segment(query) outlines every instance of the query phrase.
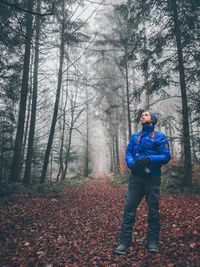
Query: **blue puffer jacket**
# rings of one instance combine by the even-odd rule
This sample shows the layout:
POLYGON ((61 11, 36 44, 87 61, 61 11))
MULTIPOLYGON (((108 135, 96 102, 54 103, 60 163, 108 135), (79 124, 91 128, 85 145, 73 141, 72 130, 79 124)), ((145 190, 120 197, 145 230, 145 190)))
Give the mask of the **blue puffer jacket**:
POLYGON ((134 134, 132 135, 129 143, 126 150, 126 162, 129 168, 131 168, 137 160, 143 157, 147 157, 150 158, 150 169, 152 173, 152 175, 157 176, 161 175, 161 165, 168 163, 171 158, 170 153, 170 151, 168 141, 166 137, 163 133, 156 131, 155 134, 155 139, 154 137, 152 141, 151 139, 152 133, 154 130, 154 125, 149 125, 151 126, 143 126, 142 131, 134 134), (138 138, 140 134, 141 133, 140 141, 138 143, 138 138))

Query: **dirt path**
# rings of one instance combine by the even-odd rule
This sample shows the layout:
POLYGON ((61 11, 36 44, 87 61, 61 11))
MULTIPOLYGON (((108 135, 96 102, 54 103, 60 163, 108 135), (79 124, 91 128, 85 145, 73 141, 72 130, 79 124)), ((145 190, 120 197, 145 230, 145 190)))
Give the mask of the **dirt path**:
POLYGON ((93 180, 89 183, 69 190, 66 190, 64 194, 59 196, 49 195, 34 197, 29 197, 19 196, 14 198, 10 197, 5 197, 0 199, 1 214, 0 219, 0 258, 1 266, 44 266, 48 267, 57 266, 157 266, 200 266, 200 262, 199 258, 200 252, 200 222, 199 209, 200 197, 191 198, 171 197, 165 196, 161 201, 161 221, 162 225, 161 229, 160 244, 161 254, 150 255, 145 248, 145 235, 147 228, 147 208, 144 200, 140 205, 137 216, 137 222, 134 228, 135 236, 131 250, 129 254, 125 256, 118 256, 113 254, 113 249, 118 245, 120 224, 124 205, 124 200, 125 188, 121 186, 114 186, 110 184, 108 179, 104 173, 96 173, 93 180))
POLYGON ((100 184, 109 184, 109 179, 105 172, 101 171, 103 172, 95 172, 93 175, 93 182, 96 182, 100 184))

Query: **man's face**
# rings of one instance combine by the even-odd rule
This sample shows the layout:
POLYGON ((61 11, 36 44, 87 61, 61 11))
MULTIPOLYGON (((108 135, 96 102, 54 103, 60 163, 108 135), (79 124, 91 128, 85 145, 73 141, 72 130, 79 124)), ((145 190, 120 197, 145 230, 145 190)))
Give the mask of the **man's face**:
POLYGON ((152 121, 151 116, 149 112, 143 112, 141 116, 141 120, 140 120, 142 125, 152 125, 152 121))

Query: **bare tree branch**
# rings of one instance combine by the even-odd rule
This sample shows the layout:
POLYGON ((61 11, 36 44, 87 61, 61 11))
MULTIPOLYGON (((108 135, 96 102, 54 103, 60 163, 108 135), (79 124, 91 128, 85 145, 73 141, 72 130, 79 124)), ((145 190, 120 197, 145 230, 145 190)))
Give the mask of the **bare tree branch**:
POLYGON ((16 4, 9 3, 8 1, 0 0, 0 4, 1 3, 8 6, 12 7, 22 12, 31 13, 33 15, 43 16, 54 15, 53 11, 54 11, 55 0, 54 1, 52 4, 51 11, 52 12, 46 13, 39 13, 32 11, 27 10, 21 7, 16 4))
POLYGON ((103 3, 104 1, 100 3, 94 2, 96 1, 89 0, 85 0, 85 1, 95 5, 95 4, 99 4, 103 6, 113 6, 113 4, 111 3, 103 3))
POLYGON ((159 99, 154 101, 154 102, 149 105, 152 106, 156 104, 161 101, 170 99, 175 98, 179 98, 182 96, 175 95, 173 96, 169 96, 163 97, 159 99))
MULTIPOLYGON (((87 51, 90 46, 92 42, 90 42, 81 55, 70 65, 64 70, 62 74, 63 74, 74 65, 75 65, 75 63, 81 59, 87 52, 87 51)), ((96 34, 92 40, 93 42, 95 40, 96 36, 96 34)))
POLYGON ((98 4, 98 5, 93 11, 90 15, 90 16, 87 17, 85 21, 83 21, 83 22, 79 27, 78 25, 78 29, 77 27, 72 33, 73 34, 76 32, 86 24, 87 22, 93 15, 98 9, 100 6, 105 0, 102 0, 101 3, 98 4))

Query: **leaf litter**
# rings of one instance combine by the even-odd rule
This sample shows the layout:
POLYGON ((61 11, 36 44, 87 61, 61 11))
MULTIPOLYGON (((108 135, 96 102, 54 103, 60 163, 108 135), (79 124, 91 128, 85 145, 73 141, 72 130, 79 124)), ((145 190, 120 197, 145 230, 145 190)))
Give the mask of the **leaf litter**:
POLYGON ((200 218, 199 214, 200 202, 200 196, 193 196, 185 198, 181 195, 161 195, 160 208, 161 222, 160 243, 159 241, 160 253, 154 254, 147 253, 146 244, 146 234, 148 225, 147 218, 147 205, 143 199, 138 209, 136 223, 133 229, 134 234, 132 247, 127 255, 119 256, 113 253, 114 249, 119 243, 119 236, 120 226, 125 200, 126 187, 122 186, 109 184, 108 179, 102 179, 82 185, 72 189, 66 189, 62 195, 56 195, 49 194, 31 197, 20 195, 16 196, 2 197, 0 201, 1 212, 0 217, 0 260, 1 266, 42 266, 46 267, 57 266, 63 266, 67 267, 74 266, 157 266, 165 266, 169 267, 178 266, 200 266, 200 218))

